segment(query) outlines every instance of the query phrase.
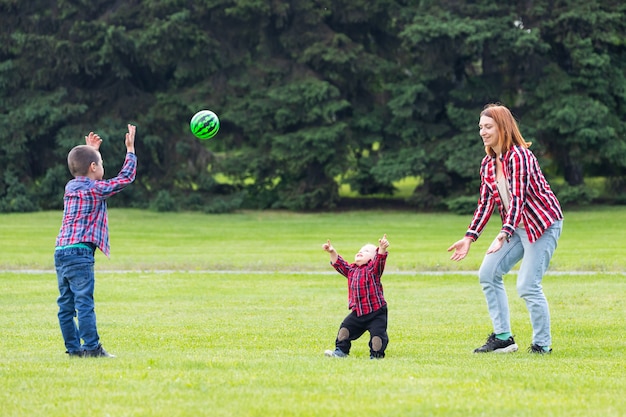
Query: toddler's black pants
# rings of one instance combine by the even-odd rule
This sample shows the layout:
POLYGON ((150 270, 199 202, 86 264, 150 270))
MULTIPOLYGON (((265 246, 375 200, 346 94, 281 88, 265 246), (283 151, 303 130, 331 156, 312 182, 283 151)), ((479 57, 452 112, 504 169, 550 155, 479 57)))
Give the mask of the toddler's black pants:
POLYGON ((387 326, 388 316, 387 305, 373 312, 359 317, 354 310, 342 321, 336 340, 336 347, 343 351, 344 353, 349 354, 351 347, 351 342, 359 338, 365 331, 369 331, 370 335, 369 348, 370 346, 370 356, 373 358, 383 358, 385 355, 385 350, 388 344, 387 326))

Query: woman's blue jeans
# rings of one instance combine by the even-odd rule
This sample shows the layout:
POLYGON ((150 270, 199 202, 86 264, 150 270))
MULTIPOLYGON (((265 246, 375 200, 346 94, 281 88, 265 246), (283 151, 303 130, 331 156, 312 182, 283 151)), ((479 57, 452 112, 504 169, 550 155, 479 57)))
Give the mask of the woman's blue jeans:
POLYGON ((542 346, 551 346, 550 317, 549 306, 542 287, 542 280, 555 250, 562 230, 562 219, 551 225, 536 242, 530 243, 526 230, 518 227, 509 242, 505 242, 499 251, 485 255, 479 271, 479 280, 484 293, 495 334, 511 332, 509 306, 503 280, 503 276, 511 270, 522 259, 517 278, 517 293, 525 302, 528 310, 533 331, 532 343, 542 346))
POLYGON ((56 250, 54 256, 58 283, 59 295, 57 302, 59 307, 58 318, 66 349, 70 353, 78 352, 83 349, 88 350, 96 349, 99 344, 99 337, 96 327, 96 318, 94 308, 94 288, 95 284, 94 265, 95 261, 94 253, 91 249, 78 247, 69 248, 56 250), (81 338, 84 343, 81 349, 81 338))

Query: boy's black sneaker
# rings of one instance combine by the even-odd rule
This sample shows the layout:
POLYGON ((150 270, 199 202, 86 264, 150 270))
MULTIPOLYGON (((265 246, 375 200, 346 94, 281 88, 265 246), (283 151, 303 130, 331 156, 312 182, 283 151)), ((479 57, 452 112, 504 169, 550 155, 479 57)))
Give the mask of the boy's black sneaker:
POLYGON ((84 352, 82 350, 80 351, 72 352, 66 351, 65 353, 71 358, 80 358, 84 356, 84 352))
POLYGON ((511 353, 517 351, 518 347, 514 340, 512 336, 505 340, 501 340, 496 337, 495 333, 492 333, 487 339, 486 343, 482 346, 474 350, 474 353, 511 353))
POLYGON ((99 344, 97 348, 92 350, 84 350, 83 353, 83 357, 102 357, 115 358, 115 355, 110 354, 103 348, 101 344, 99 344))
POLYGON ((552 352, 552 348, 546 349, 542 346, 535 344, 530 344, 532 345, 528 348, 528 352, 530 353, 543 355, 544 354, 549 354, 552 352))

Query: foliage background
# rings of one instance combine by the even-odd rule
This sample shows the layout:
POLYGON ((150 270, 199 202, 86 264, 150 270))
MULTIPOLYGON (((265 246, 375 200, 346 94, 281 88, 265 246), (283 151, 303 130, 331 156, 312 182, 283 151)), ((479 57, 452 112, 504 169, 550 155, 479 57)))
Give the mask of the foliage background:
POLYGON ((139 174, 132 190, 111 202, 116 205, 163 210, 197 210, 223 212, 239 208, 331 209, 340 205, 340 186, 347 185, 361 196, 393 194, 395 182, 411 177, 420 179, 404 203, 417 208, 462 210, 476 201, 478 163, 484 152, 477 134, 477 115, 487 102, 502 102, 512 109, 563 203, 597 201, 588 184, 590 178, 605 178, 610 202, 623 203, 626 189, 626 4, 617 0, 514 1, 499 5, 490 1, 308 0, 130 0, 123 2, 111 0, 0 0, 0 212, 62 208, 62 189, 70 176, 64 163, 68 151, 93 129, 106 140, 101 149, 108 175, 114 175, 123 160, 123 134, 128 121, 138 125, 139 174), (187 122, 199 109, 212 109, 223 122, 218 137, 205 142, 192 138, 187 122))

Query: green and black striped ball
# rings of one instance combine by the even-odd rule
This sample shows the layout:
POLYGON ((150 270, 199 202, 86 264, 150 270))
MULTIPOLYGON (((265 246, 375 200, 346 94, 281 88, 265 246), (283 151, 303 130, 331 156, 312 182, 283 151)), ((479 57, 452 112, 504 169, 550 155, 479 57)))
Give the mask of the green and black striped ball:
POLYGON ((220 126, 220 122, 218 116, 214 112, 207 110, 203 110, 196 113, 192 118, 190 122, 190 127, 191 131, 197 138, 205 140, 214 137, 217 133, 220 126))

